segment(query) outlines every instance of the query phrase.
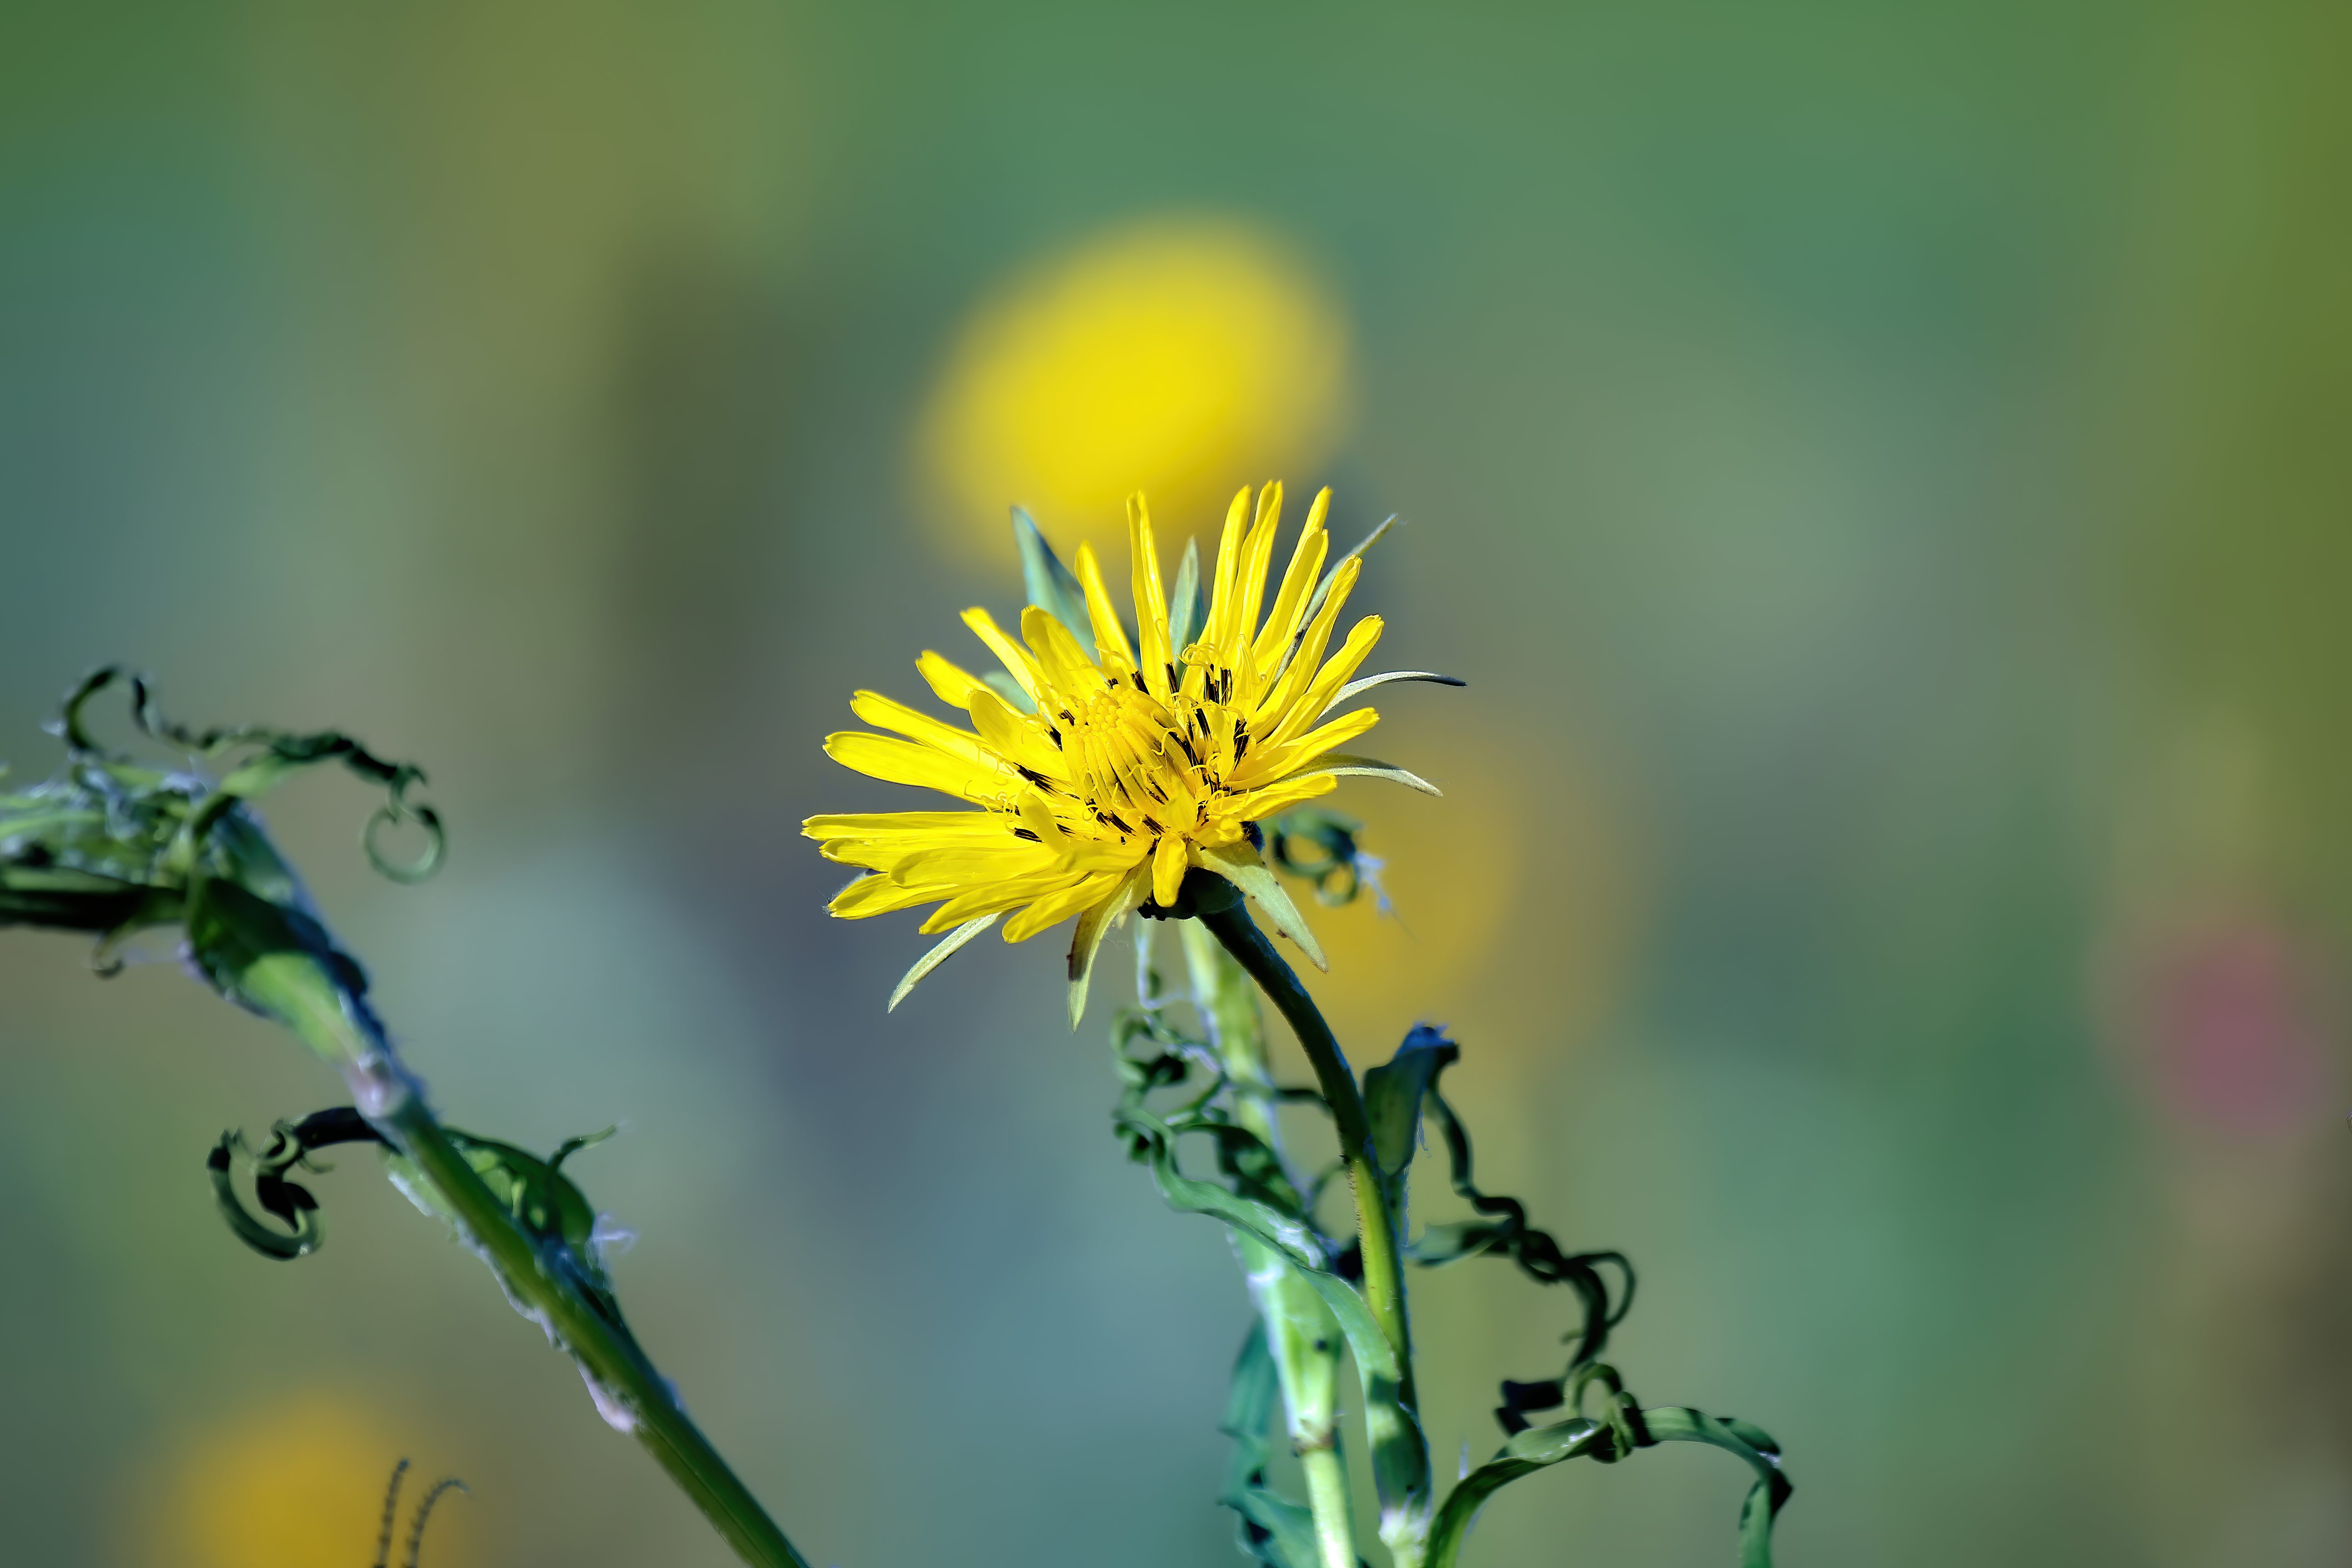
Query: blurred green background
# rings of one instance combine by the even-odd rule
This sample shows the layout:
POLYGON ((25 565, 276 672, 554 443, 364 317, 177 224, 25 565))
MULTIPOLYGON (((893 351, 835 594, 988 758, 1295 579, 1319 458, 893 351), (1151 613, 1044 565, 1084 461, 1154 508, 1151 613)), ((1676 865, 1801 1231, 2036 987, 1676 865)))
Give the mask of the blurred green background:
MULTIPOLYGON (((886 1017, 917 921, 830 922, 803 815, 894 803, 818 753, 858 685, 915 697, 918 648, 974 658, 954 613, 1019 600, 1001 504, 1025 500, 1065 542, 1111 524, 1124 488, 1150 483, 1164 538, 1207 531, 1239 483, 1336 484, 1339 534, 1401 514, 1357 601, 1390 618, 1384 666, 1457 671, 1469 689, 1395 689, 1377 749, 1449 787, 1445 802, 1346 789, 1389 861, 1402 920, 1328 912, 1332 1008, 1360 1061, 1426 1016, 1453 1025, 1483 1173, 1574 1244, 1632 1251, 1643 1290, 1615 1357, 1642 1395, 1761 1421, 1791 1455, 1787 1563, 2340 1563, 2352 1546, 2352 1144, 2344 1127, 2344 953, 2351 932, 2352 381, 2352 10, 2311 0, 2060 5, 1050 7, 524 5, 48 6, 16 0, 0 28, 0 750, 34 778, 56 758, 36 724, 85 665, 119 658, 156 671, 181 717, 341 727, 428 767, 453 834, 446 873, 413 890, 372 879, 352 846, 362 792, 321 778, 271 810, 453 1121, 536 1144, 620 1120, 579 1175, 642 1240, 616 1267, 632 1317, 700 1419, 819 1563, 1213 1564, 1234 1557, 1215 1425, 1247 1307, 1216 1228, 1169 1215, 1107 1136, 1106 985, 1076 1038, 1062 1025, 1058 941, 974 946, 886 1017)), ((0 939, 0 1519, 12 1562, 184 1568, 320 1568, 368 1561, 381 1479, 398 1454, 469 1482, 426 1542, 427 1567, 725 1563, 723 1550, 479 1273, 354 1157, 321 1183, 331 1245, 290 1268, 244 1252, 216 1221, 198 1164, 212 1138, 338 1098, 298 1049, 157 963, 101 985, 65 938, 0 939)), ((1523 1481, 1488 1510, 1471 1561, 1728 1563, 1742 1477, 1725 1458, 1681 1448, 1523 1481)), ((1491 1448, 1493 1382, 1553 1367, 1565 1304, 1475 1265, 1424 1282, 1419 1310, 1441 1463, 1491 1448)))

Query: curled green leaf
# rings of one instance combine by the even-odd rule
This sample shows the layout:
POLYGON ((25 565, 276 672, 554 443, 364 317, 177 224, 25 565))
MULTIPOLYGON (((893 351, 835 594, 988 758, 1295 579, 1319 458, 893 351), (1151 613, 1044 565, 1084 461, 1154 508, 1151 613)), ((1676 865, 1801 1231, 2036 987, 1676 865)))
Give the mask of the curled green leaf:
POLYGON ((1779 1512, 1794 1490, 1780 1467, 1779 1450, 1769 1436, 1750 1424, 1676 1406, 1639 1409, 1626 1397, 1620 1420, 1597 1422, 1582 1416, 1515 1434, 1492 1458, 1464 1478, 1440 1509, 1431 1532, 1427 1568, 1454 1568, 1471 1525, 1489 1497, 1509 1482, 1571 1458, 1589 1458, 1611 1463, 1643 1448, 1675 1441, 1698 1442, 1724 1449, 1747 1461, 1757 1477, 1743 1502, 1739 1521, 1740 1568, 1771 1568, 1771 1532, 1779 1512))
POLYGON ((310 1255, 323 1244, 323 1220, 311 1192, 286 1176, 294 1168, 320 1173, 331 1169, 310 1159, 315 1150, 345 1142, 382 1142, 382 1135, 352 1108, 341 1107, 317 1112, 296 1122, 277 1122, 268 1148, 257 1153, 238 1131, 226 1131, 207 1156, 206 1165, 221 1214, 237 1237, 261 1255, 281 1261, 310 1255), (251 1171, 256 1202, 280 1224, 273 1227, 246 1209, 236 1191, 233 1174, 240 1163, 251 1171))

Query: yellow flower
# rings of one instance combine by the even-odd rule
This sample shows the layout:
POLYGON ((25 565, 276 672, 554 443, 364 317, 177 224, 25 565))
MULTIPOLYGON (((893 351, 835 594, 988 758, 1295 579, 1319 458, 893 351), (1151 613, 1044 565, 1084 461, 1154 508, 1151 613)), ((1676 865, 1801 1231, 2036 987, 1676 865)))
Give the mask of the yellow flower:
POLYGON ((1323 721, 1332 710, 1384 680, 1444 679, 1410 671, 1351 679, 1382 632, 1379 616, 1361 618, 1326 660, 1339 617, 1360 571, 1360 545, 1326 575, 1328 489, 1318 496, 1270 605, 1265 597, 1283 492, 1271 483, 1259 494, 1254 520, 1246 487, 1233 500, 1219 547, 1205 617, 1194 627, 1193 560, 1179 576, 1174 623, 1142 496, 1128 503, 1137 642, 1131 645, 1091 547, 1079 548, 1075 583, 1037 541, 1031 560, 1032 598, 1063 605, 1061 616, 1033 602, 1014 640, 982 608, 961 617, 1010 675, 1003 693, 929 650, 917 667, 941 701, 970 715, 971 730, 960 730, 871 691, 855 695, 853 712, 898 738, 849 731, 827 737, 827 754, 868 776, 939 790, 981 809, 812 816, 803 828, 830 858, 867 870, 831 901, 835 915, 856 919, 936 902, 923 931, 950 932, 902 982, 891 1005, 947 956, 1006 914, 1004 939, 1019 942, 1077 915, 1068 965, 1072 1025, 1082 1012, 1092 960, 1108 929, 1139 906, 1172 907, 1189 868, 1225 877, 1322 967, 1315 939, 1257 853, 1255 821, 1334 789, 1339 774, 1370 773, 1437 793, 1404 771, 1338 750, 1379 721, 1370 708, 1323 721), (1078 640, 1078 621, 1091 633, 1091 653, 1078 640))

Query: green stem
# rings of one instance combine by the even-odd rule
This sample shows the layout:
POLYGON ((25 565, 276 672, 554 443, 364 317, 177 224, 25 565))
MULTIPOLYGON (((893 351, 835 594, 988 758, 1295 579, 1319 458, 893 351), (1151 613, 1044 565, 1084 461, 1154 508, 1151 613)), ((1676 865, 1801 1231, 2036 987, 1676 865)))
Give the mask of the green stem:
MULTIPOLYGON (((1307 1282, 1262 1242, 1236 1235, 1234 1243, 1267 1337, 1285 1406, 1286 1434, 1306 1481, 1320 1568, 1359 1568, 1345 1463, 1339 1447, 1337 1380, 1341 1340, 1329 1310, 1307 1282)), ((1234 1118, 1282 1159, 1276 1098, 1267 1059, 1262 1016, 1244 972, 1197 921, 1178 922, 1195 1000, 1233 1088, 1234 1118)))
POLYGON ((808 1568, 808 1564, 679 1405, 670 1387, 629 1333, 598 1314, 558 1260, 543 1257, 536 1241, 449 1140, 412 1078, 401 1068, 372 1019, 308 958, 271 954, 245 971, 243 989, 341 1071, 361 1110, 426 1178, 465 1237, 492 1267, 516 1303, 546 1327, 588 1376, 608 1419, 625 1415, 633 1434, 744 1561, 757 1568, 808 1568))
POLYGON ((1276 952, 1238 900, 1218 910, 1202 906, 1197 917, 1281 1011, 1309 1060, 1332 1117, 1358 1213, 1364 1298, 1398 1362, 1398 1378, 1385 1411, 1377 1407, 1369 1388, 1366 1415, 1382 1491, 1382 1539, 1406 1568, 1420 1562, 1429 1520, 1431 1482, 1426 1446, 1418 1424, 1399 1221, 1373 1148, 1370 1126, 1361 1090, 1330 1027, 1288 964, 1276 952))

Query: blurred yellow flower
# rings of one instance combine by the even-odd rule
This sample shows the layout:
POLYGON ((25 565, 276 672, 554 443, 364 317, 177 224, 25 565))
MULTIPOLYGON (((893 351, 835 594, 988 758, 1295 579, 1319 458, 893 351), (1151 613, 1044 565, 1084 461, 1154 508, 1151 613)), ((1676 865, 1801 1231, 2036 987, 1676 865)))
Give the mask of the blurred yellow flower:
POLYGON ((827 754, 861 773, 950 794, 983 809, 812 816, 803 827, 831 858, 868 870, 831 901, 834 914, 855 919, 936 902, 923 930, 951 933, 908 974, 891 1004, 950 953, 1006 914, 1005 940, 1018 942, 1076 914, 1068 967, 1072 1024, 1082 1012, 1091 962, 1109 926, 1147 901, 1171 907, 1189 868, 1211 870, 1246 892, 1320 966, 1316 941, 1258 855, 1255 821, 1336 788, 1339 774, 1370 773, 1433 792, 1412 774, 1337 751, 1379 721, 1370 708, 1321 722, 1331 710, 1386 679, 1427 678, 1416 671, 1352 679, 1382 632, 1379 616, 1359 620, 1327 662, 1325 656, 1361 563, 1352 552, 1326 575, 1328 489, 1317 497, 1269 608, 1264 601, 1283 492, 1273 483, 1261 491, 1253 521, 1247 488, 1235 496, 1225 521, 1204 617, 1197 624, 1196 563, 1188 556, 1171 610, 1142 497, 1129 500, 1132 594, 1139 632, 1132 647, 1090 545, 1079 547, 1070 604, 1060 616, 1034 605, 1023 614, 1019 643, 978 607, 962 617, 1010 674, 1004 694, 929 650, 917 666, 941 701, 970 713, 973 731, 961 731, 868 690, 855 695, 855 714, 905 739, 847 731, 827 737, 827 754), (1092 655, 1076 640, 1081 626, 1091 632, 1092 655))
POLYGON ((1019 501, 1058 528, 1084 531, 1117 516, 1124 496, 1142 489, 1180 516, 1211 508, 1226 475, 1317 466, 1328 453, 1342 423, 1348 349, 1345 321, 1309 268, 1278 240, 1239 222, 1162 217, 1118 229, 1022 275, 978 307, 948 354, 919 426, 919 458, 953 547, 975 563, 999 562, 1004 504, 1019 501))
MULTIPOLYGON (((313 1390, 190 1433, 172 1468, 152 1525, 147 1557, 162 1568, 318 1568, 373 1562, 386 1486, 401 1451, 396 1439, 357 1401, 313 1390)), ((430 1568, 453 1568, 464 1559, 462 1510, 437 1510, 425 1558, 430 1568)))

